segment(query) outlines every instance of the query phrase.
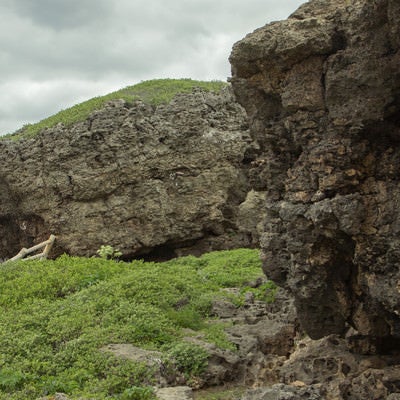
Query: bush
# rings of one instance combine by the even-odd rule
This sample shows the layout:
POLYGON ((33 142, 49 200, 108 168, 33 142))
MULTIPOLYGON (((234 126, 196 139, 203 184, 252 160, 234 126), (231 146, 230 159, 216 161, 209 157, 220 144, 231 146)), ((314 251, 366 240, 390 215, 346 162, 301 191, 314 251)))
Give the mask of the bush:
POLYGON ((150 387, 141 387, 133 386, 133 387, 126 389, 119 398, 122 400, 151 400, 156 399, 156 396, 153 389, 150 387))
POLYGON ((22 386, 24 379, 24 374, 21 372, 17 370, 13 370, 5 368, 4 368, 0 370, 0 389, 5 392, 11 392, 16 390, 22 386))
POLYGON ((188 377, 200 376, 205 370, 208 364, 208 354, 206 350, 201 347, 197 345, 185 342, 181 342, 174 345, 167 351, 168 358, 172 360, 179 371, 183 373, 188 377))
POLYGON ((115 259, 121 256, 123 254, 118 250, 120 249, 114 249, 114 247, 110 245, 103 245, 97 250, 97 254, 101 257, 99 258, 108 259, 115 259))
POLYGON ((247 287, 242 290, 242 293, 251 292, 254 294, 254 298, 258 300, 263 301, 267 303, 273 303, 275 300, 275 296, 278 289, 278 288, 275 283, 271 281, 268 281, 256 288, 249 288, 247 287))

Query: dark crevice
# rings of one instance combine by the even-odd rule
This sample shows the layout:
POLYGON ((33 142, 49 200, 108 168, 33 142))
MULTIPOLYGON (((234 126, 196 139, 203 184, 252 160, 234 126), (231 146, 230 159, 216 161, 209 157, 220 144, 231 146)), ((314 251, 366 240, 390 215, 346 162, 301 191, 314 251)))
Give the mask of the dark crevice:
POLYGON ((318 339, 331 333, 342 335, 346 330, 346 322, 351 318, 352 312, 352 287, 355 271, 355 266, 353 262, 355 247, 355 243, 350 236, 342 232, 338 231, 332 238, 320 235, 315 239, 310 260, 315 260, 316 264, 313 267, 313 273, 306 272, 299 287, 307 286, 314 291, 313 300, 304 304, 300 299, 296 299, 296 304, 303 327, 312 339, 318 339), (322 280, 326 280, 326 285, 321 285, 322 280))
POLYGON ((395 147, 400 145, 400 115, 394 115, 391 120, 387 120, 383 122, 375 123, 368 125, 363 127, 359 134, 362 138, 367 139, 375 148, 384 150, 391 146, 395 146, 395 147))
POLYGON ((173 245, 167 244, 156 246, 150 250, 144 252, 140 254, 138 254, 133 257, 122 257, 123 261, 128 261, 127 258, 131 261, 131 260, 136 259, 141 259, 147 262, 160 262, 167 261, 173 259, 177 257, 176 249, 173 245))
POLYGON ((34 215, 7 215, 0 218, 0 258, 5 259, 11 258, 19 252, 23 247, 28 248, 45 240, 48 238, 49 234, 44 221, 40 216, 34 215))
POLYGON ((335 52, 346 49, 347 45, 347 40, 345 32, 338 30, 336 30, 332 36, 332 45, 334 52, 335 52))
POLYGON ((4 260, 13 257, 20 249, 20 230, 18 226, 15 222, 13 218, 9 216, 4 216, 0 218, 0 258, 4 260))
POLYGON ((355 335, 348 338, 348 342, 350 350, 354 353, 368 355, 373 355, 377 354, 382 355, 390 355, 395 356, 400 355, 400 338, 389 336, 377 336, 355 335))
POLYGON ((320 81, 321 83, 323 99, 324 99, 324 106, 326 111, 326 71, 324 70, 321 75, 320 81))
POLYGON ((161 262, 170 260, 181 256, 181 250, 184 249, 189 248, 196 245, 200 239, 198 240, 189 240, 178 242, 168 242, 158 245, 151 247, 143 247, 137 252, 129 254, 125 254, 119 258, 124 261, 141 260, 148 262, 161 262))

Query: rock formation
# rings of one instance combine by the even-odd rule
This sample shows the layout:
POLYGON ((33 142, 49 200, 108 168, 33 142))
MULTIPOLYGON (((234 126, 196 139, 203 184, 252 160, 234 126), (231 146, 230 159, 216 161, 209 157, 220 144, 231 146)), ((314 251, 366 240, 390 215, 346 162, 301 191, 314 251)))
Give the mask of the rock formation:
POLYGON ((399 350, 400 337, 400 95, 400 4, 397 0, 312 0, 303 5, 285 21, 272 23, 255 31, 234 45, 230 60, 232 64, 232 83, 236 97, 249 114, 251 134, 261 148, 253 163, 258 165, 257 190, 266 190, 266 217, 261 241, 265 272, 272 279, 289 289, 294 296, 301 324, 310 337, 316 339, 329 334, 344 334, 350 325, 354 330, 354 341, 358 351, 368 353, 388 353, 399 350))
POLYGON ((93 256, 99 247, 106 244, 119 248, 125 258, 144 257, 160 259, 188 253, 200 253, 208 250, 254 245, 257 241, 256 225, 259 212, 250 211, 255 197, 247 178, 250 167, 246 161, 247 154, 252 152, 245 111, 234 100, 231 89, 227 87, 217 94, 198 89, 190 94, 181 94, 168 104, 155 107, 139 101, 129 104, 122 100, 110 102, 102 109, 95 112, 85 121, 66 127, 60 124, 54 128, 44 130, 34 138, 18 141, 0 140, 0 257, 5 258, 16 254, 21 247, 28 247, 47 238, 50 232, 57 235, 56 254, 66 252, 75 255, 93 256), (245 218, 246 224, 241 232, 237 221, 245 218), (246 202, 247 192, 251 192, 250 199, 246 202))
POLYGON ((295 350, 275 369, 280 383, 273 386, 249 390, 242 400, 277 399, 332 399, 358 400, 370 398, 382 400, 400 398, 400 243, 399 238, 400 162, 400 4, 397 0, 312 0, 302 6, 285 21, 272 23, 248 35, 234 46, 231 57, 234 93, 249 115, 251 134, 259 149, 252 162, 258 169, 257 190, 266 191, 266 212, 260 241, 263 252, 263 267, 267 275, 290 291, 294 297, 300 324, 312 339, 295 340, 295 350))

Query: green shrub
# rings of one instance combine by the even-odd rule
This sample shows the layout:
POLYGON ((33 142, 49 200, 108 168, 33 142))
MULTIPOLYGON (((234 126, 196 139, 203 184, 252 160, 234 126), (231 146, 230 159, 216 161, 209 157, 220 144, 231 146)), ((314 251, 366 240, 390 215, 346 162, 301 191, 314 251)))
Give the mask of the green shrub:
POLYGON ((189 305, 178 309, 171 309, 166 311, 166 314, 170 320, 171 320, 180 327, 185 328, 194 329, 192 330, 197 330, 201 329, 204 325, 204 316, 193 306, 189 305))
POLYGON ((142 387, 134 386, 132 387, 127 389, 121 394, 119 398, 122 400, 151 400, 156 399, 156 397, 153 388, 149 387, 142 387))
POLYGON ((231 342, 227 339, 227 334, 226 336, 225 328, 231 325, 224 323, 219 323, 215 320, 209 322, 206 329, 204 329, 205 333, 205 337, 208 342, 214 343, 218 347, 222 349, 228 349, 226 350, 236 351, 237 349, 236 345, 231 342))
MULTIPOLYGON (((91 392, 96 391, 102 393, 106 393, 108 396, 119 397, 128 389, 134 387, 154 383, 151 374, 152 371, 143 363, 133 363, 127 360, 112 358, 114 357, 109 357, 101 372, 101 379, 94 383, 92 383, 91 392)), ((137 395, 141 392, 145 392, 149 390, 133 389, 133 393, 137 395)))
POLYGON ((115 249, 113 246, 109 245, 103 245, 97 250, 97 254, 98 254, 100 258, 107 259, 115 259, 121 256, 123 254, 118 250, 120 249, 115 249))
POLYGON ((206 350, 199 346, 191 343, 184 342, 177 343, 170 348, 169 347, 167 354, 169 359, 172 359, 177 369, 183 373, 188 377, 200 376, 205 370, 208 364, 208 354, 206 350))
POLYGON ((242 286, 244 283, 249 282, 261 276, 258 269, 260 266, 259 252, 251 249, 239 249, 232 252, 230 251, 222 251, 205 254, 202 258, 204 264, 198 271, 198 273, 204 281, 209 281, 221 287, 229 287, 242 286))
POLYGON ((21 371, 9 369, 8 368, 4 368, 0 370, 0 389, 5 392, 11 392, 16 390, 21 387, 24 381, 24 375, 21 371))
POLYGON ((254 294, 254 298, 257 300, 263 301, 269 303, 273 303, 275 300, 275 296, 278 288, 275 283, 271 281, 268 281, 256 288, 246 287, 242 290, 242 294, 249 292, 251 292, 254 294))

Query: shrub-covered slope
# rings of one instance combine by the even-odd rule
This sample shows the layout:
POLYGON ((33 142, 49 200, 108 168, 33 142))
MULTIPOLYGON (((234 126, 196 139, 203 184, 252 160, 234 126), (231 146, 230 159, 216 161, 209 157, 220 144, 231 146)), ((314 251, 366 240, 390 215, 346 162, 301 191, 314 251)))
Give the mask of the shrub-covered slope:
POLYGON ((222 348, 234 348, 225 337, 222 324, 210 319, 210 310, 213 299, 225 296, 239 306, 243 300, 246 292, 253 291, 256 297, 272 296, 274 289, 266 290, 265 285, 257 289, 246 286, 262 274, 257 250, 240 249, 238 250, 209 253, 198 258, 191 256, 162 263, 146 263, 142 261, 127 263, 95 258, 82 258, 63 256, 54 261, 32 261, 2 264, 0 276, 0 399, 32 399, 60 392, 66 393, 72 398, 121 399, 152 398, 150 386, 154 383, 154 369, 143 363, 117 357, 101 350, 107 345, 125 343, 149 350, 162 351, 161 358, 188 377, 198 376, 207 364, 207 355, 204 350, 183 340, 183 336, 201 334, 206 340, 222 348), (240 293, 233 295, 222 288, 239 287, 240 293))

